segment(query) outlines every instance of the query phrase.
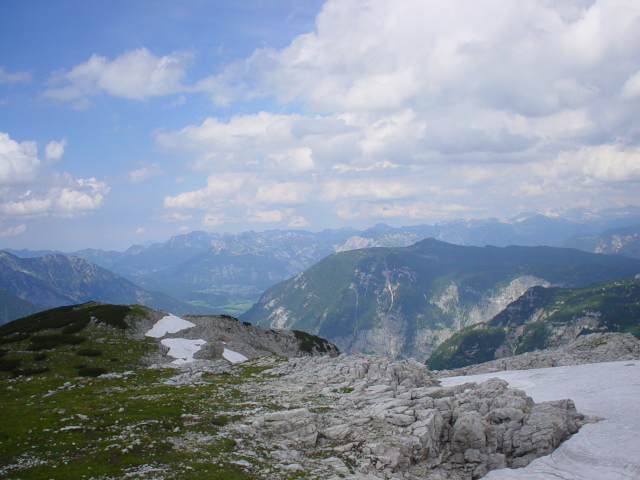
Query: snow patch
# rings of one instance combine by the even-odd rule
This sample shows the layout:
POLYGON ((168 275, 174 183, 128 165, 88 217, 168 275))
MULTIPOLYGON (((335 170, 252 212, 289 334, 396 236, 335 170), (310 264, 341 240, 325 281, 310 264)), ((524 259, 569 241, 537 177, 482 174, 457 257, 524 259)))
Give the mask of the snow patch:
POLYGON ((169 333, 176 333, 182 330, 196 326, 195 324, 186 320, 180 318, 174 315, 167 315, 158 321, 145 335, 149 337, 160 338, 169 333))
POLYGON ((160 342, 169 349, 168 355, 177 359, 171 363, 176 364, 180 364, 192 362, 194 361, 194 354, 200 350, 202 345, 208 343, 202 339, 194 340, 179 338, 171 338, 167 339, 164 339, 160 342))
POLYGON ((225 359, 232 363, 238 363, 243 362, 248 360, 248 358, 243 355, 239 353, 225 348, 222 355, 225 359))

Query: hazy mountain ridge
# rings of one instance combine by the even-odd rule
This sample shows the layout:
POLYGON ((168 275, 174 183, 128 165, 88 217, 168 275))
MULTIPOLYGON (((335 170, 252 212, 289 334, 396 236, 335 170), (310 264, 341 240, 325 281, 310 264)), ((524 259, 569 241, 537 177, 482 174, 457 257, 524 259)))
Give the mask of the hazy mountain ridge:
POLYGON ((533 287, 489 321, 471 326, 455 334, 439 346, 426 362, 429 367, 435 369, 452 369, 495 360, 538 350, 561 347, 586 334, 611 332, 630 333, 640 339, 640 275, 633 279, 594 284, 579 288, 553 288, 533 287))
POLYGON ((615 254, 636 258, 640 258, 640 224, 629 226, 605 231, 599 234, 582 234, 574 236, 561 243, 562 246, 579 249, 596 253, 615 254))
POLYGON ((428 239, 409 247, 397 248, 375 248, 338 253, 324 259, 297 276, 268 289, 257 304, 240 318, 262 326, 299 329, 325 337, 347 353, 367 352, 383 354, 393 358, 412 357, 423 361, 440 343, 465 326, 489 320, 534 285, 581 286, 596 282, 633 276, 640 271, 640 261, 551 247, 465 247, 428 239))

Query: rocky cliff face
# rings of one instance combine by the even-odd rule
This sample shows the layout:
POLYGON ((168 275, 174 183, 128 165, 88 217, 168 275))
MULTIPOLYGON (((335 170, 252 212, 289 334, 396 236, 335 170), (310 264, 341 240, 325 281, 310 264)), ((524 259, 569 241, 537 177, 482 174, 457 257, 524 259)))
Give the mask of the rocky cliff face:
POLYGON ((427 365, 434 369, 451 369, 548 348, 562 347, 584 335, 596 332, 628 333, 640 338, 640 282, 637 278, 595 284, 579 288, 545 288, 538 285, 528 290, 488 322, 480 323, 456 333, 440 345, 427 360, 427 365))

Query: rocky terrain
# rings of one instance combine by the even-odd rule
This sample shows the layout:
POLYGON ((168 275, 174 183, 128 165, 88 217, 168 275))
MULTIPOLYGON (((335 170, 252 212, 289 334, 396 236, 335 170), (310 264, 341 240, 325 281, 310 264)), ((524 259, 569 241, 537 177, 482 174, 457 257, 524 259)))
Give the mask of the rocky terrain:
POLYGON ((634 336, 628 333, 598 333, 579 337, 568 344, 561 347, 535 351, 456 369, 436 371, 438 378, 467 375, 475 375, 508 370, 519 370, 588 364, 626 360, 640 360, 640 343, 634 336))
POLYGON ((105 480, 119 478, 260 480, 265 479, 463 479, 480 478, 490 470, 525 466, 536 458, 550 453, 588 421, 569 399, 535 403, 524 391, 509 389, 506 382, 493 378, 483 383, 446 387, 423 365, 412 360, 396 362, 380 356, 341 355, 320 339, 246 325, 231 317, 177 317, 141 307, 91 305, 58 309, 0 327, 2 345, 0 383, 3 393, 0 403, 5 420, 0 426, 0 476, 7 478, 53 478, 105 480))
POLYGON ((226 429, 238 445, 237 454, 248 459, 247 464, 258 465, 260 478, 274 478, 274 470, 304 473, 303 478, 368 480, 383 479, 477 479, 494 469, 523 467, 536 458, 550 453, 589 420, 577 412, 571 400, 536 403, 522 391, 507 388, 507 382, 493 378, 481 384, 469 383, 453 387, 441 387, 433 375, 423 366, 414 361, 394 362, 379 356, 344 356, 336 357, 309 357, 290 360, 264 372, 270 379, 251 389, 252 395, 258 394, 281 408, 267 412, 263 407, 226 429))

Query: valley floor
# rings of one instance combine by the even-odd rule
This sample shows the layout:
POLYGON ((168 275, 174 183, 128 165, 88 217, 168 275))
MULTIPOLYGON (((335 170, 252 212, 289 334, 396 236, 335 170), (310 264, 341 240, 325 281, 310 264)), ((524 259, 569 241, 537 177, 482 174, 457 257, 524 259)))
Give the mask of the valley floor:
POLYGON ((535 460, 525 468, 512 470, 506 469, 492 471, 485 478, 491 480, 547 480, 551 478, 562 480, 627 480, 640 478, 640 367, 640 361, 634 360, 529 370, 507 371, 469 376, 453 377, 441 379, 442 386, 450 386, 472 381, 479 383, 491 377, 496 377, 509 381, 509 387, 523 390, 537 402, 570 398, 574 400, 577 410, 592 417, 599 417, 604 419, 596 423, 584 425, 579 432, 563 444, 552 454, 535 460))

